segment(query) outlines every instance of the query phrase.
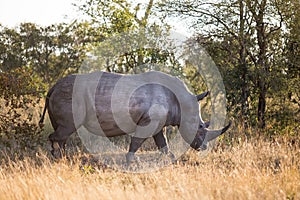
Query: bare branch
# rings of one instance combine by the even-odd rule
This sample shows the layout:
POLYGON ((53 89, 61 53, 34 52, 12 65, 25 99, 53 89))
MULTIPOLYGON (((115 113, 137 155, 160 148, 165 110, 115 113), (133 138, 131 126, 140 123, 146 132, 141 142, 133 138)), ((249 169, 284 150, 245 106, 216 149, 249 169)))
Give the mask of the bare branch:
POLYGON ((148 4, 143 18, 142 21, 144 24, 145 25, 148 20, 149 16, 150 16, 151 10, 153 6, 153 2, 155 2, 153 0, 149 0, 149 3, 148 4))

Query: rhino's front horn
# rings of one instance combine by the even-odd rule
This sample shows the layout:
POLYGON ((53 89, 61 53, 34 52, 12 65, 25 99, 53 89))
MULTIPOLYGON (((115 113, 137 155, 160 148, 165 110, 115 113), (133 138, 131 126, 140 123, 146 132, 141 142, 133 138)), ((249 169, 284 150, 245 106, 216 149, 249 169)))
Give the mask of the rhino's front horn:
POLYGON ((231 125, 231 120, 228 125, 223 128, 219 130, 210 130, 206 128, 207 132, 205 139, 208 142, 215 139, 216 138, 221 135, 228 130, 231 125))

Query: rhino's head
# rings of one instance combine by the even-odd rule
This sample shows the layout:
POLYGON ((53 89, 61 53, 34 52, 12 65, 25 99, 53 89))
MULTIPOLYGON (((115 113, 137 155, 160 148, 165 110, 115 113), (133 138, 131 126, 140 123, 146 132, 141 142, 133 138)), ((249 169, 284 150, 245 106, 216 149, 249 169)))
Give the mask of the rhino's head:
MULTIPOLYGON (((200 121, 198 129, 196 135, 194 139, 190 145, 193 149, 198 150, 203 150, 207 149, 207 146, 208 142, 213 140, 228 130, 231 125, 231 122, 229 122, 229 124, 223 128, 218 130, 211 130, 207 127, 209 127, 209 122, 206 122, 200 121)), ((197 100, 199 101, 201 100, 209 94, 209 92, 206 92, 199 95, 197 95, 197 100)))
POLYGON ((213 140, 227 131, 231 124, 231 122, 229 122, 229 124, 223 128, 219 130, 211 130, 208 128, 209 124, 209 122, 205 122, 207 123, 202 123, 200 124, 194 140, 193 141, 190 145, 193 149, 198 150, 203 150, 207 149, 207 146, 208 142, 213 140))

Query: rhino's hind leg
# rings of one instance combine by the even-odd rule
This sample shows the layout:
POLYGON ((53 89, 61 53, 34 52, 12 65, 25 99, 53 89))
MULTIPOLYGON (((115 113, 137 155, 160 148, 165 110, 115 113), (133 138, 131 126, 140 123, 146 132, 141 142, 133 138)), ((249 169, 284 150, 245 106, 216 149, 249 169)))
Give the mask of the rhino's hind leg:
POLYGON ((169 150, 166 139, 163 133, 163 130, 161 130, 161 131, 157 133, 157 134, 153 136, 153 138, 160 152, 164 155, 167 155, 171 160, 173 164, 176 160, 174 154, 170 151, 169 150))
POLYGON ((76 131, 77 130, 73 127, 66 127, 58 126, 56 130, 51 134, 49 135, 49 139, 51 143, 52 150, 51 151, 52 155, 56 158, 60 158, 62 157, 62 153, 64 150, 66 142, 70 135, 76 131))
POLYGON ((129 151, 126 155, 126 159, 127 165, 129 165, 134 161, 135 157, 135 155, 134 155, 139 148, 140 148, 143 143, 147 138, 141 138, 135 137, 131 137, 131 141, 129 149, 129 151))

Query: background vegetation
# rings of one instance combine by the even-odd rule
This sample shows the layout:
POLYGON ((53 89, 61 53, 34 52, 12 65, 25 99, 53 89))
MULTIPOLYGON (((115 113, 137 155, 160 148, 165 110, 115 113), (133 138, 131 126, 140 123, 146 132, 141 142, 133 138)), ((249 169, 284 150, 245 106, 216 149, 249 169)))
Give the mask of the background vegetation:
MULTIPOLYGON (((80 0, 76 6, 89 20, 84 21, 79 19, 69 24, 55 24, 45 27, 30 23, 23 23, 13 29, 0 25, 0 140, 1 160, 0 180, 5 187, 1 187, 3 198, 38 198, 41 194, 56 198, 50 194, 45 194, 46 188, 57 186, 55 190, 57 195, 67 196, 71 193, 80 197, 89 197, 77 192, 80 187, 71 187, 79 184, 88 191, 91 183, 95 195, 110 195, 118 197, 138 197, 138 193, 131 194, 131 191, 146 191, 151 187, 155 193, 150 193, 148 197, 157 198, 157 194, 168 197, 176 194, 185 195, 188 199, 197 198, 200 194, 208 198, 224 199, 228 197, 245 198, 278 198, 298 199, 300 190, 299 139, 300 125, 300 4, 298 0, 221 0, 209 2, 203 1, 165 0, 149 0, 143 4, 128 0, 80 0), (55 164, 41 153, 46 150, 47 137, 52 130, 47 123, 44 131, 37 125, 43 106, 45 93, 58 79, 68 74, 77 72, 93 47, 103 45, 106 40, 116 35, 145 28, 153 31, 154 38, 160 38, 168 34, 173 26, 169 22, 175 17, 189 25, 192 39, 205 48, 216 64, 222 74, 227 94, 228 117, 234 121, 233 127, 219 142, 210 156, 200 161, 192 156, 179 164, 153 175, 122 176, 117 172, 97 170, 90 174, 91 170, 71 171, 81 166, 79 161, 64 161, 55 164), (43 188, 36 191, 36 196, 27 193, 27 188, 43 188), (223 188, 227 186, 240 193, 233 193, 223 188), (100 188, 97 186, 105 179, 107 184, 100 188), (115 193, 109 188, 117 188, 123 192, 115 193), (171 181, 159 185, 161 178, 171 181), (64 191, 59 188, 67 186, 72 189, 64 191), (168 188, 169 193, 161 193, 163 188, 168 188), (182 175, 173 178, 173 173, 182 175), (40 163, 44 163, 46 167, 40 167, 40 163), (37 155, 36 159, 27 158, 37 155)), ((108 57, 98 69, 120 73, 139 73, 138 66, 151 63, 163 64, 181 78, 186 80, 197 93, 206 89, 195 67, 185 64, 181 64, 175 60, 173 53, 154 49, 137 49, 129 53, 115 57, 108 57)), ((113 47, 108 45, 105 50, 113 53, 113 47)))
MULTIPOLYGON (((293 0, 268 0, 256 1, 240 0, 236 1, 224 0, 211 3, 199 1, 156 1, 150 0, 144 3, 138 3, 122 0, 91 0, 87 1, 79 1, 76 6, 82 14, 87 15, 89 20, 83 21, 79 19, 69 24, 54 24, 47 27, 43 27, 30 23, 24 23, 14 28, 0 27, 0 77, 1 111, 0 115, 2 140, 1 147, 10 147, 15 143, 24 143, 19 147, 28 148, 27 143, 32 145, 39 141, 41 132, 37 126, 37 118, 42 109, 40 102, 49 87, 55 83, 58 79, 68 74, 76 73, 92 48, 101 45, 106 39, 125 32, 148 28, 154 33, 155 38, 160 38, 169 33, 171 26, 167 22, 174 17, 180 18, 188 24, 193 32, 192 38, 202 45, 213 59, 223 76, 227 94, 229 117, 234 119, 236 126, 243 126, 243 133, 250 133, 247 129, 258 129, 255 133, 270 136, 281 134, 295 135, 299 133, 300 96, 299 83, 300 50, 299 46, 300 36, 300 22, 299 1, 293 0)), ((137 49, 126 54, 115 57, 108 57, 98 69, 120 73, 137 73, 139 65, 153 63, 159 63, 176 72, 182 79, 186 79, 196 92, 200 92, 205 89, 197 71, 193 66, 180 64, 175 60, 173 53, 155 49, 137 49)), ((104 50, 113 54, 113 46, 106 45, 104 50)))

